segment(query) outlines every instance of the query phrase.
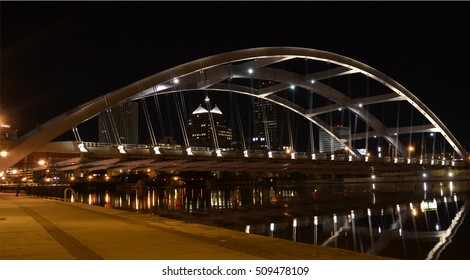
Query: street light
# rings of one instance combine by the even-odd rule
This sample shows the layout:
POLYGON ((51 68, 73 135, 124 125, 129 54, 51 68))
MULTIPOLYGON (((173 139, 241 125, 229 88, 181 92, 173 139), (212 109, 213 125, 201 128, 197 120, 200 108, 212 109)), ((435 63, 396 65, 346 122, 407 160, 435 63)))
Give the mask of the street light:
POLYGON ((414 151, 414 147, 413 146, 409 146, 408 149, 408 153, 409 151, 408 156, 408 164, 412 163, 411 162, 412 152, 414 151))
POLYGON ((3 157, 7 157, 8 153, 7 151, 3 150, 0 152, 0 156, 3 157))

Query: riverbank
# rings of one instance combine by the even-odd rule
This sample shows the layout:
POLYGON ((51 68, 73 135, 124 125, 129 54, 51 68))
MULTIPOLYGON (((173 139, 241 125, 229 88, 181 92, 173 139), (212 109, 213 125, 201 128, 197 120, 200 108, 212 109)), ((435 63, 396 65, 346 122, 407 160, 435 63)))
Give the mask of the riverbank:
POLYGON ((154 215, 147 215, 78 203, 73 203, 42 198, 29 197, 22 194, 16 197, 14 193, 0 193, 0 260, 174 260, 283 260, 385 260, 386 258, 339 249, 306 244, 240 232, 232 230, 166 218, 154 215))

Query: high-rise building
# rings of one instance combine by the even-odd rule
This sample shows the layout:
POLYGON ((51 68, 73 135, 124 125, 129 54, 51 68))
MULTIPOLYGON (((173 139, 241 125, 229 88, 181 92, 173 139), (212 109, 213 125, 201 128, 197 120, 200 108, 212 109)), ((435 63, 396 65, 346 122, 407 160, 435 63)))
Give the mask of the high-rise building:
POLYGON ((2 123, 0 123, 0 140, 7 141, 13 140, 17 140, 18 135, 18 131, 15 129, 11 128, 10 124, 2 123))
POLYGON ((289 135, 287 120, 287 114, 289 113, 286 109, 275 104, 267 100, 256 98, 253 100, 254 110, 254 135, 251 144, 254 148, 261 148, 259 147, 269 148, 272 150, 284 150, 284 148, 290 146, 289 135))
MULTIPOLYGON (((342 150, 346 147, 344 144, 331 137, 331 135, 325 131, 321 129, 319 131, 319 149, 320 153, 330 153, 342 150)), ((347 138, 349 134, 349 127, 339 126, 335 126, 334 128, 333 126, 333 131, 338 134, 340 138, 347 138)))
POLYGON ((210 147, 214 148, 215 146, 213 134, 213 127, 215 130, 219 148, 229 148, 232 141, 232 131, 230 127, 228 127, 225 119, 219 108, 215 104, 214 108, 210 109, 209 101, 205 101, 209 107, 210 111, 201 105, 193 112, 189 121, 190 135, 189 141, 191 146, 202 147, 210 147))
POLYGON ((104 143, 113 143, 130 144, 138 144, 139 137, 138 136, 138 124, 139 104, 135 102, 127 102, 129 103, 120 104, 111 108, 110 110, 99 113, 99 142, 104 143))

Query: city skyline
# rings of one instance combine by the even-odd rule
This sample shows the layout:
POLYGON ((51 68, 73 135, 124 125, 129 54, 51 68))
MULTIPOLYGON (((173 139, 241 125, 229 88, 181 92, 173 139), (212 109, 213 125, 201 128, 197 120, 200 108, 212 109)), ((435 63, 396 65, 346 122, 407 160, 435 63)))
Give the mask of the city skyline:
POLYGON ((462 115, 453 112, 465 112, 465 103, 457 101, 465 94, 464 75, 458 66, 469 60, 465 52, 467 43, 457 38, 466 29, 464 17, 455 16, 450 22, 442 20, 436 15, 456 10, 450 6, 430 3, 429 10, 425 12, 407 7, 407 12, 400 3, 316 3, 316 8, 324 12, 313 17, 301 8, 311 7, 312 3, 271 3, 266 7, 260 3, 252 4, 253 9, 263 7, 266 13, 256 14, 246 12, 246 3, 231 3, 230 9, 223 3, 213 3, 213 11, 218 11, 216 19, 209 21, 205 15, 207 11, 200 5, 187 3, 182 7, 173 3, 146 3, 134 4, 116 3, 113 14, 106 13, 108 6, 104 3, 2 3, 2 86, 0 108, 0 115, 19 130, 19 136, 54 117, 85 102, 160 71, 207 56, 238 49, 262 46, 296 46, 313 48, 338 53, 368 64, 396 80, 418 97, 438 116, 462 144, 468 148, 470 136, 468 126, 460 120, 462 115), (206 27, 208 23, 222 21, 230 28, 221 33, 206 27), (160 29, 154 37, 146 34, 164 23, 170 23, 174 29, 160 29), (158 18, 151 18, 152 12, 163 9, 174 11, 158 18), (315 29, 314 36, 304 30, 320 25, 324 28, 315 29), (268 21, 268 15, 284 19, 280 22, 273 20, 268 21), (353 26, 363 28, 363 32, 353 32, 353 26), (199 16, 193 16, 192 9, 200 11, 199 16), (334 25, 330 22, 339 18, 343 19, 334 25), (205 43, 198 40, 199 36, 205 37, 205 43), (129 20, 119 20, 125 14, 129 20), (45 13, 35 13, 36 9, 45 13), (354 17, 351 9, 357 12, 354 17), (181 17, 185 20, 172 20, 181 17))

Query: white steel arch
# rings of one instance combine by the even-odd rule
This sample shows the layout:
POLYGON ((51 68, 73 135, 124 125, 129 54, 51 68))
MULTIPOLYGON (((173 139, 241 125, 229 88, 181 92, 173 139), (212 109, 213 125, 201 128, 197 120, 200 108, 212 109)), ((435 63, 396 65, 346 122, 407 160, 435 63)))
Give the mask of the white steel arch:
MULTIPOLYGON (((254 96, 272 101, 293 111, 308 119, 329 133, 336 139, 344 143, 342 139, 323 122, 316 115, 322 112, 327 112, 340 107, 347 108, 366 121, 378 133, 403 153, 404 149, 402 145, 392 137, 389 129, 377 119, 358 105, 406 100, 430 122, 431 126, 421 127, 421 131, 428 131, 439 132, 457 153, 461 158, 465 158, 464 149, 438 117, 415 96, 400 84, 384 74, 369 66, 356 60, 334 53, 314 49, 294 47, 262 47, 233 51, 207 57, 192 61, 160 72, 94 99, 50 120, 21 137, 18 144, 9 151, 7 157, 0 159, 0 170, 4 170, 19 162, 28 155, 67 131, 113 106, 131 100, 140 99, 152 95, 184 90, 227 90, 221 82, 230 78, 247 78, 251 75, 258 79, 267 79, 279 81, 276 85, 255 92, 254 96), (350 99, 344 94, 318 81, 343 75, 355 74, 361 74, 377 81, 389 89, 389 93, 364 99, 350 99), (292 85, 315 91, 318 95, 326 96, 336 103, 328 107, 310 109, 302 108, 273 94, 292 85), (270 65, 297 58, 318 61, 322 61, 337 66, 334 68, 311 74, 300 75, 295 73, 267 67, 270 65), (257 69, 253 74, 248 74, 247 68, 257 69)), ((237 88, 232 86, 230 90, 248 95, 247 89, 242 87, 237 88)), ((361 135, 354 135, 358 140, 361 135)))

